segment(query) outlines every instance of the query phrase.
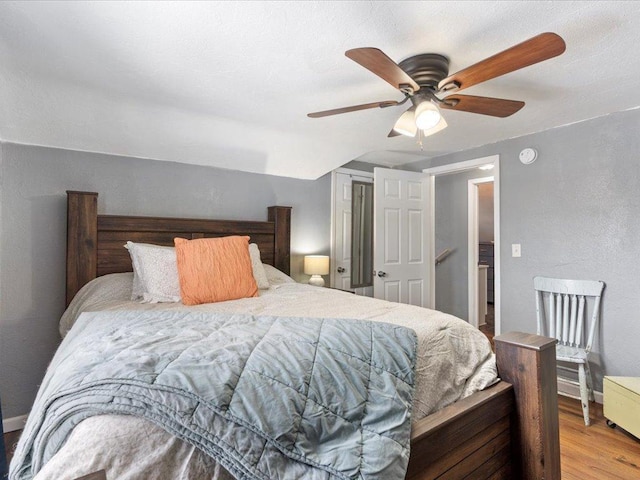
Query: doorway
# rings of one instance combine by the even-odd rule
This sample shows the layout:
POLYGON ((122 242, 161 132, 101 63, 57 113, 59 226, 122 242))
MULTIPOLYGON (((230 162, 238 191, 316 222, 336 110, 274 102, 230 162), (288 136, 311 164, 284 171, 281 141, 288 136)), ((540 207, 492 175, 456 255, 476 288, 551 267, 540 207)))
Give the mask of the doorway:
MULTIPOLYGON (((468 180, 468 263, 469 279, 468 284, 469 306, 469 323, 487 333, 494 335, 495 328, 494 285, 495 267, 494 263, 495 239, 494 212, 494 176, 476 178, 468 180)), ((484 171, 489 171, 493 169, 493 165, 489 164, 479 167, 484 171)))
POLYGON ((433 263, 434 292, 432 297, 436 299, 435 308, 465 319, 478 326, 478 315, 472 313, 478 311, 478 272, 479 250, 478 231, 475 224, 469 225, 472 221, 469 213, 474 206, 470 199, 475 197, 477 203, 477 196, 470 196, 467 182, 473 178, 493 178, 493 225, 494 229, 493 286, 494 325, 495 333, 500 334, 500 247, 499 156, 495 155, 423 170, 431 178, 434 209, 431 227, 436 239, 434 243, 434 257, 439 261, 433 263), (456 221, 447 218, 438 222, 438 210, 442 208, 444 202, 461 206, 456 221), (441 195, 448 178, 453 183, 454 175, 464 173, 461 187, 455 190, 451 187, 449 197, 441 195), (455 239, 455 245, 443 243, 443 223, 452 228, 452 236, 448 239, 455 239), (485 165, 493 165, 490 175, 477 169, 485 165), (439 191, 436 181, 437 177, 442 187, 439 191), (442 258, 446 250, 450 251, 442 258))

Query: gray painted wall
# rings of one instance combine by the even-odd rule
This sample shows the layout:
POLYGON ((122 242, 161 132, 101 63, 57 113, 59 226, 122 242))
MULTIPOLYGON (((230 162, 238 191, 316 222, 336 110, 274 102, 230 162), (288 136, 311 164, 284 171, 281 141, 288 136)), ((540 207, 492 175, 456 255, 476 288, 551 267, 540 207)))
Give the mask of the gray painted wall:
POLYGON ((603 280, 606 284, 602 310, 602 323, 596 341, 592 361, 596 389, 602 391, 602 375, 640 376, 640 283, 638 279, 640 262, 640 109, 607 116, 438 158, 433 161, 407 165, 407 169, 417 170, 496 154, 500 155, 501 260, 502 330, 535 332, 535 306, 532 278, 538 275, 566 278, 603 280), (518 161, 518 154, 523 147, 535 147, 540 155, 534 164, 524 165, 518 161), (511 246, 514 242, 522 244, 522 258, 511 258, 511 246))
POLYGON ((292 205, 292 275, 303 282, 309 278, 302 273, 302 255, 309 253, 330 254, 330 174, 315 181, 308 181, 172 163, 11 144, 1 144, 1 159, 0 292, 0 392, 4 418, 27 414, 47 365, 59 341, 57 323, 64 309, 66 211, 66 190, 99 191, 99 211, 104 213, 236 219, 266 220, 268 205, 292 205))
POLYGON ((468 321, 468 180, 490 176, 487 172, 476 169, 467 171, 453 174, 435 176, 435 249, 436 255, 448 248, 453 252, 443 262, 436 266, 436 309, 454 315, 468 321))

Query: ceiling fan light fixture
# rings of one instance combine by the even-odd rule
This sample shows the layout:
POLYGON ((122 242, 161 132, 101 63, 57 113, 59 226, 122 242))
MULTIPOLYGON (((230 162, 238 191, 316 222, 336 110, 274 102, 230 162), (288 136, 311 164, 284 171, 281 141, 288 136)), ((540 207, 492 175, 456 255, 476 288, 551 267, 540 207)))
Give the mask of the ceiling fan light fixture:
POLYGON ((416 125, 414 115, 414 113, 411 109, 404 112, 399 118, 394 125, 393 130, 398 133, 406 136, 413 137, 416 135, 418 129, 416 125))
POLYGON ((427 137, 428 136, 432 135, 439 132, 448 126, 447 122, 445 121, 444 117, 441 116, 439 122, 433 127, 429 129, 423 129, 423 136, 427 137))
POLYGON ((415 123, 417 127, 422 130, 430 130, 438 125, 442 118, 442 117, 438 108, 433 102, 426 100, 417 105, 415 112, 415 123))

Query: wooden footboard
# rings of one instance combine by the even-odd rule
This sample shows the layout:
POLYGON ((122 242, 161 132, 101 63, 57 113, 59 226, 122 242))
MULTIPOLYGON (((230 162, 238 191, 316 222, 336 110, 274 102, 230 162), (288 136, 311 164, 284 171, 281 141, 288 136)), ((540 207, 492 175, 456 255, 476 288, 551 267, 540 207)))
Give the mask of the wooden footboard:
POLYGON ((556 379, 555 374, 555 339, 513 332, 495 338, 499 374, 503 381, 456 403, 418 422, 412 433, 411 455, 406 480, 458 479, 471 478, 475 480, 493 479, 553 480, 560 479, 560 462, 556 379))
POLYGON ((406 478, 410 480, 417 479, 462 479, 474 472, 473 479, 502 478, 511 478, 510 449, 511 441, 511 414, 514 408, 513 386, 505 382, 500 383, 460 401, 427 417, 416 426, 412 433, 411 457, 406 478))

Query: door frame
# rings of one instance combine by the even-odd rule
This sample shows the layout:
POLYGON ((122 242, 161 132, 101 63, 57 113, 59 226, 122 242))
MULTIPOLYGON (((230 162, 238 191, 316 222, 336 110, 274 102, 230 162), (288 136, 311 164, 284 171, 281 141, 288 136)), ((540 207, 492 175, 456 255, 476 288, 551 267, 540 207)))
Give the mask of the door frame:
MULTIPOLYGON (((495 335, 501 334, 501 288, 500 283, 501 279, 500 256, 501 235, 500 222, 500 154, 488 156, 425 169, 422 171, 430 175, 432 203, 430 219, 430 232, 435 232, 435 177, 439 175, 461 172, 473 169, 486 164, 494 164, 494 169, 490 171, 494 179, 494 301, 495 323, 495 335)), ((477 292, 477 276, 469 269, 469 291, 471 292, 471 283, 476 285, 475 289, 477 292)), ((435 265, 433 261, 431 266, 433 278, 431 296, 435 299, 435 265)), ((432 250, 433 258, 435 258, 435 242, 432 242, 432 250)), ((469 249, 477 250, 477 246, 469 245, 469 249)))

